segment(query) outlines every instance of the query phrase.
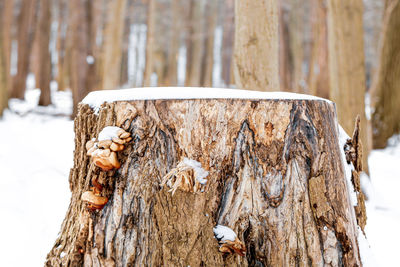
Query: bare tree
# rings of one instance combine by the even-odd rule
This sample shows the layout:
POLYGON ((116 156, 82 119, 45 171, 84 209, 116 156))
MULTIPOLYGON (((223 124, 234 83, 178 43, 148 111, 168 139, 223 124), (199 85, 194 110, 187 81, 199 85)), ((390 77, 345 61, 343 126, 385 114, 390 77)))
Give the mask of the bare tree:
POLYGON ((328 57, 327 15, 327 9, 323 0, 312 0, 311 3, 312 12, 311 19, 312 35, 311 53, 308 78, 308 94, 315 95, 325 98, 329 98, 329 80, 328 57))
POLYGON ((204 21, 203 17, 204 13, 204 0, 190 0, 190 6, 189 11, 188 22, 189 32, 187 38, 186 71, 185 86, 200 86, 201 82, 201 64, 203 55, 204 47, 204 21))
POLYGON ((122 44, 124 27, 125 9, 127 0, 117 0, 109 2, 106 26, 105 30, 104 39, 104 44, 102 65, 102 69, 101 73, 102 81, 101 89, 113 89, 117 88, 120 84, 121 65, 122 49, 122 44))
POLYGON ((224 8, 222 8, 223 16, 223 24, 222 26, 223 30, 222 49, 221 53, 222 73, 222 78, 227 87, 228 85, 234 84, 232 63, 233 57, 235 24, 234 13, 235 15, 234 6, 234 0, 224 0, 223 3, 224 8))
MULTIPOLYGON (((6 55, 7 55, 4 42, 4 33, 3 35, 4 28, 0 26, 0 117, 2 116, 3 112, 4 109, 7 108, 8 104, 8 89, 7 87, 8 83, 7 70, 6 55)), ((2 17, 4 12, 4 5, 6 1, 4 0, 0 0, 0 17, 2 17)))
POLYGON ((171 27, 169 31, 169 43, 167 63, 168 67, 167 69, 166 84, 168 85, 177 86, 178 55, 179 57, 180 39, 181 35, 180 33, 182 29, 182 25, 180 13, 182 9, 180 5, 182 0, 172 0, 170 9, 172 21, 171 22, 171 27))
POLYGON ((13 88, 11 93, 11 97, 23 99, 25 94, 26 82, 30 64, 30 57, 31 51, 34 35, 34 27, 36 20, 36 14, 37 0, 21 0, 21 6, 20 13, 18 17, 18 38, 17 74, 13 78, 13 88))
POLYGON ((12 33, 14 17, 14 0, 2 0, 2 13, 0 21, 2 29, 1 28, 3 42, 5 70, 6 80, 6 89, 9 94, 12 87, 12 81, 10 72, 11 64, 11 53, 12 33))
POLYGON ((400 35, 399 31, 400 27, 400 0, 386 0, 385 10, 382 35, 381 38, 379 64, 372 88, 375 110, 372 117, 373 131, 373 143, 375 148, 382 148, 386 146, 388 140, 391 136, 400 132, 400 64, 400 35))
POLYGON ((49 49, 50 43, 51 17, 51 0, 40 0, 39 16, 37 28, 38 46, 39 44, 38 55, 38 74, 36 78, 37 80, 37 87, 40 88, 41 92, 39 101, 39 105, 46 106, 51 104, 51 94, 50 90, 51 72, 52 65, 51 64, 51 57, 49 49))
POLYGON ((155 18, 156 0, 147 0, 148 2, 147 19, 147 24, 146 47, 146 63, 144 72, 143 83, 144 86, 150 86, 151 84, 151 77, 153 73, 154 69, 154 42, 155 18))
POLYGON ((363 161, 364 171, 368 171, 368 160, 369 144, 367 136, 367 122, 365 114, 365 107, 364 103, 366 87, 365 76, 363 26, 363 5, 362 0, 346 1, 348 0, 328 0, 328 31, 329 63, 330 97, 337 105, 339 122, 347 132, 351 132, 353 127, 354 119, 358 115, 360 115, 361 121, 361 138, 364 149, 364 153, 363 161))
POLYGON ((235 30, 234 67, 235 83, 238 88, 243 88, 251 90, 268 91, 275 91, 279 90, 278 50, 278 6, 277 1, 271 0, 258 1, 248 0, 235 0, 235 30))
POLYGON ((218 7, 218 1, 212 0, 206 0, 205 9, 205 18, 204 37, 205 35, 204 42, 204 54, 202 64, 201 85, 207 87, 212 87, 212 83, 214 62, 214 42, 215 30, 217 25, 218 7))

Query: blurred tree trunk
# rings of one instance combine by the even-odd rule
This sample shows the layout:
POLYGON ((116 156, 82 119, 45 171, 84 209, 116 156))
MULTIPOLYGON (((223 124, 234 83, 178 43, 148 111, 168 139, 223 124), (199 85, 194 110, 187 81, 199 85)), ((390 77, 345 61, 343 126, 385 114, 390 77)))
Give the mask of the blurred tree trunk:
MULTIPOLYGON (((8 86, 7 67, 6 58, 7 54, 5 46, 4 33, 5 29, 2 24, 0 27, 0 117, 2 116, 3 112, 4 109, 7 108, 8 104, 8 89, 7 84, 8 86)), ((6 0, 0 0, 0 17, 2 17, 3 19, 5 9, 4 7, 6 0)))
POLYGON ((68 66, 70 58, 69 56, 69 52, 67 44, 67 38, 66 38, 69 34, 70 30, 68 24, 68 19, 69 8, 67 0, 60 0, 56 2, 59 4, 57 8, 58 12, 58 23, 57 36, 56 47, 58 60, 57 63, 57 76, 56 78, 58 86, 58 90, 63 91, 69 86, 69 76, 68 72, 69 68, 68 66))
POLYGON ((147 21, 146 46, 146 58, 144 74, 143 81, 143 86, 150 86, 151 84, 151 77, 154 70, 154 42, 155 18, 156 0, 148 0, 147 21))
POLYGON ((30 57, 34 35, 34 27, 36 20, 36 14, 37 0, 22 0, 21 5, 20 13, 18 17, 18 44, 17 67, 17 74, 13 78, 13 88, 11 93, 11 97, 22 99, 24 99, 24 97, 26 86, 26 81, 29 70, 30 62, 30 57))
POLYGON ((201 80, 202 62, 204 47, 204 6, 204 0, 190 0, 190 4, 188 22, 189 32, 187 40, 186 72, 185 82, 185 86, 189 86, 194 87, 201 85, 201 80))
POLYGON ((134 6, 133 2, 129 1, 128 1, 126 5, 127 5, 126 9, 127 11, 124 20, 124 27, 122 39, 122 43, 121 66, 120 85, 128 85, 128 87, 133 87, 129 84, 128 62, 129 50, 130 40, 131 30, 131 26, 133 22, 134 6))
POLYGON ((88 67, 87 59, 88 51, 87 45, 88 43, 88 34, 87 13, 87 9, 86 0, 71 0, 69 3, 69 20, 70 34, 67 45, 70 53, 69 65, 70 71, 70 82, 73 98, 73 110, 72 117, 75 117, 77 110, 78 103, 86 96, 89 91, 87 87, 88 67))
POLYGON ((284 85, 280 86, 282 90, 297 92, 305 92, 303 68, 304 54, 304 42, 305 36, 304 32, 305 28, 304 21, 305 12, 304 1, 298 0, 286 0, 284 1, 280 1, 281 5, 280 7, 281 11, 280 22, 281 20, 280 30, 283 35, 280 40, 285 44, 280 48, 280 56, 284 58, 280 60, 283 64, 284 62, 281 72, 283 76, 284 85))
POLYGON ((124 26, 125 11, 126 5, 127 0, 116 0, 109 3, 106 26, 105 30, 104 39, 104 45, 102 65, 102 73, 101 71, 102 82, 101 89, 115 89, 119 87, 120 83, 121 67, 122 45, 124 26))
POLYGON ((10 93, 12 88, 12 81, 10 72, 11 64, 11 56, 12 34, 14 15, 14 0, 1 0, 2 5, 1 12, 2 12, 0 21, 1 27, 0 31, 2 32, 3 47, 4 53, 4 65, 5 69, 4 69, 6 77, 6 85, 5 83, 7 93, 10 93))
POLYGON ((180 46, 181 18, 180 14, 181 10, 180 6, 181 2, 180 0, 171 0, 171 10, 170 8, 171 15, 171 27, 169 33, 170 37, 169 38, 169 45, 167 61, 168 61, 168 65, 166 79, 166 85, 171 86, 177 86, 178 83, 177 78, 179 50, 180 46))
POLYGON ((383 148, 387 145, 387 141, 391 136, 400 132, 400 44, 400 0, 387 0, 385 10, 383 29, 381 37, 379 65, 376 74, 372 88, 373 98, 375 110, 372 117, 373 133, 373 140, 374 148, 383 148))
POLYGON ((309 94, 329 99, 329 80, 328 57, 327 17, 327 9, 323 0, 312 0, 311 6, 312 10, 311 19, 312 41, 310 65, 308 79, 309 94))
POLYGON ((338 130, 334 104, 325 101, 303 100, 261 100, 227 99, 195 100, 147 100, 107 103, 97 116, 88 105, 82 104, 75 122, 75 142, 74 163, 69 179, 72 195, 70 204, 57 239, 46 260, 46 266, 293 266, 361 266, 357 237, 359 234, 354 210, 351 203, 342 155, 344 148, 339 145, 338 130), (134 138, 118 156, 122 168, 105 172, 92 164, 84 147, 87 141, 97 137, 102 128, 111 125, 124 128, 134 138), (207 182, 202 191, 191 193, 179 189, 173 194, 160 185, 163 177, 186 157, 197 161, 208 171, 207 182), (246 256, 226 255, 218 251, 218 243, 213 234, 213 229, 217 224, 231 227, 247 249, 246 256), (109 199, 105 207, 97 212, 89 212, 80 196, 90 188, 94 180, 103 185, 101 194, 109 199))
POLYGON ((206 9, 205 16, 206 21, 204 29, 205 36, 204 41, 204 54, 202 62, 201 86, 208 87, 212 87, 213 70, 214 62, 214 41, 215 31, 217 23, 218 9, 218 1, 212 0, 206 0, 205 11, 206 9))
POLYGON ((36 32, 37 30, 38 44, 38 74, 36 78, 37 82, 37 87, 40 88, 41 92, 39 101, 39 105, 46 106, 51 104, 51 98, 50 85, 52 72, 51 71, 51 57, 49 48, 50 44, 51 18, 51 0, 40 0, 39 17, 36 32))
POLYGON ((360 114, 361 122, 361 141, 363 145, 364 156, 363 161, 364 171, 368 172, 368 164, 369 144, 367 136, 367 123, 364 103, 366 87, 365 78, 364 44, 363 33, 363 5, 362 0, 346 1, 348 0, 328 0, 328 31, 330 94, 331 99, 337 104, 339 122, 348 134, 352 131, 355 117, 360 114))
POLYGON ((165 86, 167 85, 168 53, 169 48, 168 45, 169 40, 168 39, 169 21, 167 21, 168 17, 165 14, 169 8, 169 4, 163 1, 155 0, 155 13, 154 15, 155 19, 154 30, 155 35, 154 40, 153 63, 154 61, 153 70, 157 76, 157 86, 165 86))
POLYGON ((250 90, 267 91, 279 91, 279 70, 278 62, 279 58, 278 43, 278 5, 277 1, 271 0, 258 1, 248 0, 235 0, 235 28, 234 67, 235 83, 237 87, 250 90))
POLYGON ((292 60, 293 62, 292 56, 288 47, 289 45, 289 24, 287 23, 288 19, 288 11, 284 1, 279 1, 279 66, 280 86, 282 91, 290 91, 292 79, 292 75, 293 71, 291 69, 293 66, 292 60))
POLYGON ((221 54, 222 72, 222 78, 226 86, 229 87, 229 85, 234 84, 233 79, 233 70, 232 66, 234 45, 235 24, 234 13, 235 15, 234 6, 234 0, 224 0, 224 8, 222 8, 223 13, 223 34, 221 54))
POLYGON ((101 22, 102 6, 95 1, 89 0, 86 4, 87 11, 87 15, 88 33, 87 54, 86 61, 88 64, 88 75, 86 83, 87 90, 90 91, 101 89, 100 86, 102 76, 101 75, 100 63, 101 53, 100 45, 97 44, 97 39, 102 26, 101 22))

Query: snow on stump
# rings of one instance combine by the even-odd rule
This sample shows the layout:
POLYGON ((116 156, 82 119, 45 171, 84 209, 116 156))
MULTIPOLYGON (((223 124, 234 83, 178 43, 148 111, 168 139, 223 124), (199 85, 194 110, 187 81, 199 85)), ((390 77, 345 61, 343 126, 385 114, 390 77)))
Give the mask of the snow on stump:
POLYGON ((100 91, 89 94, 79 106, 79 111, 75 121, 75 141, 74 164, 69 177, 72 196, 69 208, 56 241, 46 260, 46 266, 351 266, 362 266, 357 238, 360 233, 354 206, 358 202, 349 177, 345 178, 347 165, 343 146, 339 142, 339 130, 334 103, 326 100, 303 95, 208 88, 144 88, 115 91, 100 91), (95 138, 105 126, 117 126, 129 133, 132 139, 118 155, 120 169, 104 170, 95 165, 87 154, 86 143, 95 138), (101 185, 98 194, 109 199, 102 209, 90 210, 80 196, 93 187, 92 180, 101 185))

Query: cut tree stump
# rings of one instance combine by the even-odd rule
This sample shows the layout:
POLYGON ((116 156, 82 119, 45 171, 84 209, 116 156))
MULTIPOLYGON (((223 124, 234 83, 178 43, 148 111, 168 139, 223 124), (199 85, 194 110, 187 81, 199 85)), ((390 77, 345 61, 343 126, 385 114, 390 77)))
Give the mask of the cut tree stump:
POLYGON ((335 107, 332 102, 318 98, 284 93, 275 94, 237 90, 197 88, 145 88, 117 91, 92 92, 80 105, 75 122, 75 142, 74 163, 69 179, 72 196, 69 208, 56 241, 46 260, 46 266, 362 266, 357 238, 360 233, 349 192, 354 189, 346 180, 344 152, 340 145, 335 107), (96 137, 105 126, 118 126, 130 133, 133 139, 117 156, 122 166, 118 169, 105 172, 93 164, 85 148, 86 142, 96 137), (199 191, 187 192, 178 188, 173 195, 167 185, 161 186, 162 178, 186 159, 198 161, 204 170, 208 171, 207 181, 199 191), (246 248, 245 256, 220 252, 213 230, 216 225, 223 225, 231 228, 246 248), (81 199, 83 192, 88 191, 94 178, 103 186, 101 194, 110 200, 100 211, 90 211, 81 199))

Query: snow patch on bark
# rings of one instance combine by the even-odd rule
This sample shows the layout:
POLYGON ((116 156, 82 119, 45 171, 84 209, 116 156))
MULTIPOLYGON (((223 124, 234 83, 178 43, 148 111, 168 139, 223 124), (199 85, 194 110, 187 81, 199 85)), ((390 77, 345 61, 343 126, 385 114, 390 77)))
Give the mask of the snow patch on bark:
POLYGON ((330 102, 329 100, 309 95, 284 92, 265 92, 244 90, 234 89, 214 88, 186 87, 146 87, 144 88, 137 88, 114 90, 105 90, 90 92, 82 101, 82 103, 87 104, 92 108, 97 111, 104 102, 126 101, 137 100, 150 100, 173 99, 253 99, 258 100, 262 99, 299 100, 321 100, 330 102))
POLYGON ((347 183, 349 190, 349 194, 352 206, 357 206, 358 203, 357 198, 357 194, 354 188, 353 184, 351 180, 352 175, 352 171, 356 169, 354 167, 351 161, 348 165, 345 154, 344 147, 348 139, 351 139, 340 125, 339 126, 339 143, 341 155, 342 160, 345 171, 345 175, 347 183))
POLYGON ((206 184, 207 180, 208 179, 203 179, 208 176, 208 171, 204 170, 201 165, 201 163, 195 160, 189 159, 185 157, 183 161, 183 163, 192 168, 193 169, 195 178, 199 183, 203 185, 206 184))
POLYGON ((237 236, 235 232, 230 228, 226 226, 220 225, 218 225, 213 228, 214 235, 219 242, 233 241, 232 242, 236 240, 237 236))
POLYGON ((106 126, 99 134, 98 139, 99 141, 108 140, 112 140, 112 138, 118 138, 118 131, 122 129, 121 128, 114 126, 106 126))

